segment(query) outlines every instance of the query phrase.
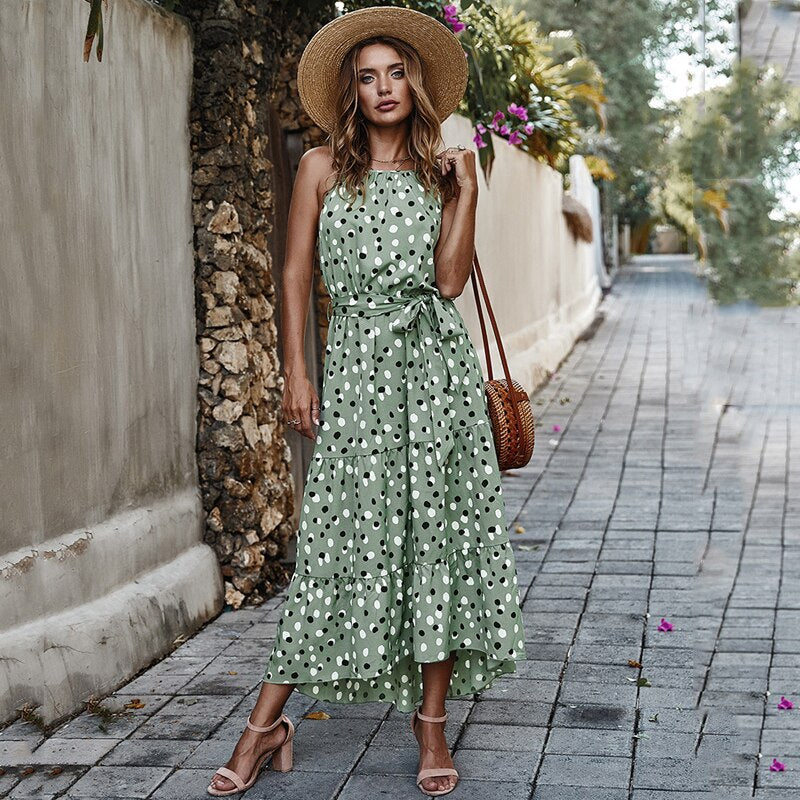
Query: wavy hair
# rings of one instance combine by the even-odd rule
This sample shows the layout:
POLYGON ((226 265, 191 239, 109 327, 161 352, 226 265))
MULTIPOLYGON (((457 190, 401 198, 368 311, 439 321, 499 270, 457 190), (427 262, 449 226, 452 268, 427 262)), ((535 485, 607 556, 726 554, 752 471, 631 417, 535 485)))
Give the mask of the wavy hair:
POLYGON ((421 61, 417 52, 411 45, 397 38, 381 35, 362 40, 354 45, 345 56, 339 75, 336 103, 336 123, 327 140, 336 174, 336 185, 343 185, 354 202, 359 194, 366 200, 366 184, 371 162, 366 119, 358 108, 357 67, 359 51, 370 44, 383 43, 393 47, 401 57, 413 102, 409 120, 408 151, 420 182, 426 191, 446 202, 455 195, 454 171, 442 176, 435 156, 441 143, 441 125, 427 87, 421 61))

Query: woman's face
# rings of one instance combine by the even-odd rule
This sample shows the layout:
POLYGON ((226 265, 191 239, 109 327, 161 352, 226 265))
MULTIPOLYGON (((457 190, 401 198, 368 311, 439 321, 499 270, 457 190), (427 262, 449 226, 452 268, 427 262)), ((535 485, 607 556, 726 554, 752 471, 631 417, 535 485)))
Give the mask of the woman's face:
POLYGON ((413 100, 400 55, 392 46, 382 43, 374 43, 362 48, 357 57, 357 80, 359 108, 364 116, 369 122, 378 126, 386 126, 395 125, 404 120, 412 112, 413 100))

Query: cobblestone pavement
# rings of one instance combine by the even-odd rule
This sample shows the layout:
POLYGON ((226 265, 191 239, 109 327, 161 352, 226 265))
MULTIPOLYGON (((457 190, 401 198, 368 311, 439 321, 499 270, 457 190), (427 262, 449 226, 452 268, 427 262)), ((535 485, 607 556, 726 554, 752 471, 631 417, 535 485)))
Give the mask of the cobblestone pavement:
MULTIPOLYGON (((516 550, 529 660, 474 698, 449 701, 446 733, 462 778, 452 797, 464 800, 687 800, 700 797, 781 799, 800 796, 800 499, 798 406, 800 310, 713 307, 687 258, 641 257, 622 270, 600 310, 604 317, 593 338, 580 341, 549 384, 535 396, 538 424, 536 453, 529 466, 504 477, 510 535, 516 550), (781 694, 799 703, 795 710, 777 710, 781 694), (787 766, 783 773, 768 770, 775 756, 787 766), (658 631, 663 617, 675 628, 658 631)), ((225 613, 104 702, 112 708, 138 699, 128 717, 106 720, 85 712, 44 738, 31 723, 16 722, 0 734, 0 791, 14 797, 201 799, 214 769, 227 761, 252 706, 284 598, 276 597, 259 609, 225 613)), ((285 708, 297 725, 294 771, 285 774, 265 770, 245 798, 364 800, 414 798, 417 752, 407 717, 386 704, 338 705, 316 702, 295 692, 285 708), (303 719, 308 711, 325 709, 328 720, 303 719)))

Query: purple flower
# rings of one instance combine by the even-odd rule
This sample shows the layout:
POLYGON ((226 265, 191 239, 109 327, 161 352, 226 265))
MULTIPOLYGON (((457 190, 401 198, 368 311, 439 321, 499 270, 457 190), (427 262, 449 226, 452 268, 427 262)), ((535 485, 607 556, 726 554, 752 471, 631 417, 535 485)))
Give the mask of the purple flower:
POLYGON ((772 764, 769 766, 770 771, 776 772, 780 772, 785 771, 785 764, 777 760, 777 758, 773 758, 772 764))
POLYGON ((499 133, 502 135, 506 136, 510 133, 510 129, 509 129, 507 124, 503 124, 499 129, 499 133))
POLYGON ((668 632, 674 630, 674 625, 668 621, 664 618, 661 618, 660 623, 657 630, 663 632, 668 632))
POLYGON ((457 33, 464 29, 466 25, 458 20, 457 14, 458 10, 456 6, 452 4, 448 4, 443 7, 444 14, 446 22, 450 25, 455 33, 457 33))
POLYGON ((508 141, 510 145, 515 145, 521 143, 523 140, 517 131, 513 131, 509 137, 508 141))
POLYGON ((561 426, 557 424, 554 424, 552 427, 553 432, 560 432, 561 430, 561 426))
POLYGON ((527 121, 528 118, 527 109, 515 103, 511 103, 508 107, 508 112, 516 116, 523 121, 527 121))
POLYGON ((483 139, 479 133, 476 133, 472 140, 476 145, 478 149, 482 148, 487 146, 487 143, 483 139))
POLYGON ((523 129, 526 134, 530 134, 533 133, 534 129, 534 123, 532 122, 527 122, 523 127, 523 129))
POLYGON ((482 134, 486 133, 487 129, 482 123, 478 122, 477 124, 476 122, 476 128, 479 133, 482 134))
POLYGON ((789 710, 794 708, 794 703, 783 696, 781 696, 781 700, 777 705, 778 710, 789 710))
POLYGON ((496 126, 499 122, 505 118, 505 114, 501 111, 498 110, 494 115, 492 122, 492 125, 496 126))

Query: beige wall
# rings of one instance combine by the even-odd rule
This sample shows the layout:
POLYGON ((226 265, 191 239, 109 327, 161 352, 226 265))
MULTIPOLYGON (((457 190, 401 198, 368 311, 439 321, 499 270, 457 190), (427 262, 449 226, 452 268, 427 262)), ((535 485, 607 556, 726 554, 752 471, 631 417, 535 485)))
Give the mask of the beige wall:
MULTIPOLYGON (((584 194, 574 194, 588 208, 595 222, 595 242, 577 242, 568 231, 561 209, 563 193, 561 174, 493 135, 496 156, 488 187, 480 167, 476 233, 476 246, 489 296, 499 327, 512 378, 530 392, 552 372, 571 349, 578 335, 592 322, 601 294, 598 281, 599 239, 599 204, 591 195, 597 188, 586 183, 585 163, 570 163, 575 175, 573 182, 584 194)), ((469 328, 474 344, 483 358, 482 336, 470 280, 456 303, 469 328)), ((474 149, 472 128, 466 118, 454 114, 442 124, 445 145, 463 144, 474 149)), ((504 376, 495 344, 490 344, 495 379, 504 376)))
POLYGON ((0 102, 0 317, 0 484, 3 501, 0 531, 0 723, 25 702, 42 703, 38 711, 47 721, 74 710, 89 694, 107 692, 165 650, 179 633, 195 628, 221 606, 221 582, 214 554, 202 541, 201 514, 195 457, 196 360, 188 109, 192 71, 192 40, 187 26, 142 0, 118 0, 108 5, 104 61, 82 62, 82 46, 89 6, 82 0, 5 0, 0 5, 0 102))

